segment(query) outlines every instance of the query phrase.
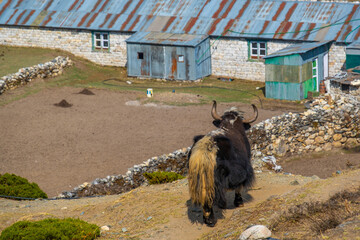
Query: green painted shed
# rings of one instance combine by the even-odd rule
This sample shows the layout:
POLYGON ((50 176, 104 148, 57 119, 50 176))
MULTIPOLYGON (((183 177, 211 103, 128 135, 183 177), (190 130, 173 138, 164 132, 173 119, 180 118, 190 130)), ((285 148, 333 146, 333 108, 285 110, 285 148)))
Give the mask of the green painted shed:
MULTIPOLYGON (((350 69, 352 68, 359 67, 360 65, 360 41, 356 41, 346 47, 346 69, 350 69)), ((360 72, 360 70, 353 70, 356 72, 360 72)))
POLYGON ((269 98, 287 100, 301 100, 307 98, 309 92, 319 91, 320 82, 328 76, 328 53, 332 43, 332 41, 328 41, 326 42, 317 42, 298 44, 289 46, 265 57, 265 96, 269 98))

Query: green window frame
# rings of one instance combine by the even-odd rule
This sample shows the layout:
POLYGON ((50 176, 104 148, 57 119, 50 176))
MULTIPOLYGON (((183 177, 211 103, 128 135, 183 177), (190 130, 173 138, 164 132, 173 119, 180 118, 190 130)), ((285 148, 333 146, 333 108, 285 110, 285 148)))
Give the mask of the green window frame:
POLYGON ((109 32, 95 31, 93 32, 92 33, 92 49, 93 51, 110 52, 110 36, 109 32))
POLYGON ((248 59, 251 61, 257 61, 261 60, 264 61, 263 58, 264 57, 267 55, 267 42, 265 41, 259 41, 255 40, 253 41, 248 41, 248 59))
POLYGON ((318 58, 314 58, 316 59, 313 59, 312 64, 312 77, 313 81, 314 91, 319 91, 319 81, 318 76, 319 78, 318 73, 319 75, 318 70, 318 58))

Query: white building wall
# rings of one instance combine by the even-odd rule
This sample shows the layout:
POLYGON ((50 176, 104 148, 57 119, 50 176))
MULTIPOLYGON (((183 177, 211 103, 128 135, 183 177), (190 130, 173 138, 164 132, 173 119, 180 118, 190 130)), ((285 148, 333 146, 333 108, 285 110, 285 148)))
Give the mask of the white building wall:
POLYGON ((91 31, 66 30, 25 28, 15 27, 0 27, 0 44, 5 45, 14 46, 37 47, 41 47, 55 49, 59 49, 67 51, 101 65, 108 65, 125 67, 127 55, 126 51, 126 44, 125 40, 131 36, 129 34, 115 33, 110 33, 110 52, 101 52, 92 50, 92 35, 91 31))
MULTIPOLYGON (((249 60, 248 55, 248 40, 226 39, 222 39, 220 40, 211 40, 212 48, 212 71, 213 75, 224 76, 245 79, 257 81, 265 81, 265 66, 264 61, 249 60)), ((273 41, 267 41, 267 55, 275 52, 292 44, 289 43, 277 42, 273 41)))
POLYGON ((341 46, 334 44, 333 43, 329 51, 329 76, 333 76, 341 71, 342 68, 345 67, 346 57, 346 50, 344 46, 341 46))

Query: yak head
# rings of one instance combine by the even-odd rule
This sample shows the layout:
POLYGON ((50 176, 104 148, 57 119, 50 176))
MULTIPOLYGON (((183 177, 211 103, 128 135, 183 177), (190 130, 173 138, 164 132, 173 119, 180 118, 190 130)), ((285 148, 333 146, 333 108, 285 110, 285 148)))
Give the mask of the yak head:
POLYGON ((213 123, 216 127, 220 128, 231 129, 235 129, 233 128, 240 130, 243 128, 247 131, 251 126, 250 124, 257 120, 258 115, 258 111, 255 105, 252 104, 252 105, 254 112, 253 116, 252 116, 248 118, 244 119, 243 114, 244 113, 239 111, 235 108, 232 108, 224 112, 225 113, 221 116, 218 114, 216 109, 217 105, 216 101, 214 99, 213 104, 213 106, 211 112, 211 114, 214 119, 213 123))

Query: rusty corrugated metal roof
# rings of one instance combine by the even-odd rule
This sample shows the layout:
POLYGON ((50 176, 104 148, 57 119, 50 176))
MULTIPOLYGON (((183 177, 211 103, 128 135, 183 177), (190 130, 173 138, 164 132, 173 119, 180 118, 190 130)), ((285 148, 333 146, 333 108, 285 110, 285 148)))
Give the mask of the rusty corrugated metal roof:
POLYGON ((126 42, 131 43, 132 43, 155 44, 179 46, 188 46, 195 47, 207 38, 208 38, 208 35, 204 35, 182 34, 173 33, 157 32, 143 32, 139 31, 126 40, 126 42))
POLYGON ((350 42, 359 39, 360 33, 360 11, 359 4, 347 3, 268 0, 181 0, 66 0, 0 0, 0 25, 31 26, 96 30, 132 32, 141 31, 157 31, 173 33, 183 33, 216 36, 239 37, 275 39, 311 41, 322 41, 335 40, 339 42, 350 42))
POLYGON ((360 49, 360 39, 347 46, 346 45, 346 49, 360 49))
POLYGON ((277 57, 281 56, 285 56, 295 54, 300 54, 305 53, 309 51, 329 43, 333 41, 322 41, 320 42, 312 42, 299 44, 295 44, 282 49, 278 51, 264 57, 263 58, 265 59, 277 57))

